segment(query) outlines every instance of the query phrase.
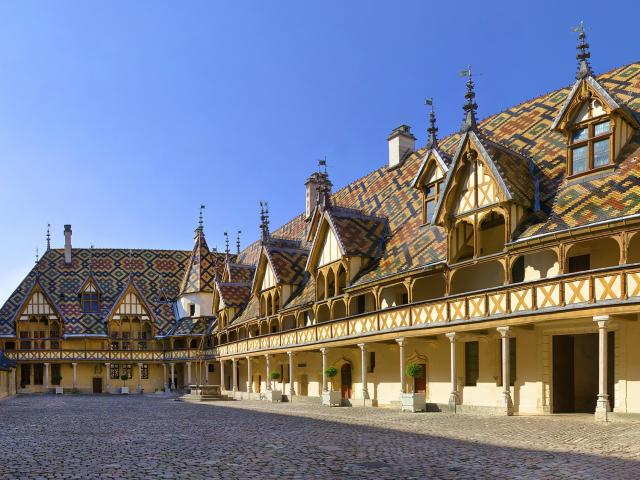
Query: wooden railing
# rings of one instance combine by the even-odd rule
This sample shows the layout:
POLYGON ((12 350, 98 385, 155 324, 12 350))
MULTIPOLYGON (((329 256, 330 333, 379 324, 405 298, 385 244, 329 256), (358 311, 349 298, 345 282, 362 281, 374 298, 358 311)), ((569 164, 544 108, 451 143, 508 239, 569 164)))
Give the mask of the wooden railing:
POLYGON ((430 328, 452 323, 488 320, 546 313, 600 305, 609 305, 625 302, 640 302, 640 263, 562 275, 550 278, 498 287, 440 298, 329 321, 314 325, 228 343, 217 347, 217 354, 222 357, 249 352, 287 347, 411 328, 430 328))
MULTIPOLYGON (((161 362, 198 360, 203 358, 203 352, 195 349, 164 351, 160 350, 76 350, 67 349, 63 350, 26 350, 6 351, 5 355, 9 358, 21 362, 65 361, 70 362, 81 361, 104 362, 161 362)), ((211 358, 215 356, 215 349, 204 350, 204 358, 211 358)))

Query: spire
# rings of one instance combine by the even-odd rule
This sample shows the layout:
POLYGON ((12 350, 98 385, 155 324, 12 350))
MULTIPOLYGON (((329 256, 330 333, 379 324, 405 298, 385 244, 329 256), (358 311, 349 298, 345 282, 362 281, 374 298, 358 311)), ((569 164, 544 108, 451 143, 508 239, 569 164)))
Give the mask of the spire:
POLYGON ((241 241, 240 237, 242 232, 240 231, 242 230, 238 230, 237 232, 236 245, 237 255, 240 255, 241 249, 241 241))
POLYGON ((225 243, 225 254, 228 259, 230 252, 230 248, 228 232, 226 231, 224 231, 225 243))
POLYGON ((476 115, 477 105, 474 100, 475 97, 474 84, 472 77, 471 65, 467 69, 460 72, 460 76, 465 77, 469 77, 466 84, 467 88, 465 95, 466 102, 463 107, 465 114, 464 120, 461 127, 461 132, 463 133, 477 128, 476 115))
POLYGON ((89 272, 89 276, 93 275, 92 274, 92 270, 93 252, 94 246, 92 243, 90 246, 89 255, 88 268, 89 272))
POLYGON ((47 224, 47 228, 46 239, 47 249, 45 250, 49 251, 51 247, 51 242, 50 244, 51 238, 50 229, 51 225, 49 224, 47 224))
POLYGON ((199 213, 199 217, 197 231, 202 232, 203 230, 203 222, 204 224, 203 216, 206 206, 203 204, 200 205, 199 213))
POLYGON ((425 105, 432 107, 430 111, 429 122, 430 126, 427 130, 428 134, 428 141, 426 147, 429 149, 437 148, 437 133, 438 129, 436 126, 436 120, 434 108, 433 103, 433 98, 425 99, 425 105))
POLYGON ((35 252, 35 258, 36 256, 35 264, 37 265, 39 261, 39 249, 40 248, 36 247, 35 252))
POLYGON ((590 56, 589 45, 586 41, 586 35, 583 21, 581 21, 579 25, 572 28, 572 31, 578 33, 578 43, 577 47, 578 52, 576 58, 578 61, 578 70, 576 75, 576 79, 580 80, 593 75, 589 60, 590 56))
POLYGON ((264 201, 260 201, 261 213, 261 226, 260 224, 261 232, 261 238, 262 242, 268 241, 270 236, 269 227, 269 217, 268 202, 264 201))
POLYGON ((330 203, 330 199, 331 189, 332 185, 329 179, 326 156, 324 158, 318 160, 318 182, 316 196, 317 194, 316 203, 317 205, 325 209, 329 207, 330 203))

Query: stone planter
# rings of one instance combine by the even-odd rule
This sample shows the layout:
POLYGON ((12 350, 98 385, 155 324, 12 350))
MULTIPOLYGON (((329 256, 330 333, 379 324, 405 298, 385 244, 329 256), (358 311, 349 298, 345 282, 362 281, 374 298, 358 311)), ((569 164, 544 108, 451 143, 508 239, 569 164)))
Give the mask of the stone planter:
POLYGON ((120 394, 129 394, 129 387, 121 387, 120 390, 120 394))
POLYGON ((59 386, 58 386, 56 387, 55 388, 55 393, 56 395, 60 395, 64 393, 63 391, 63 387, 59 386))
POLYGON ((337 391, 326 391, 322 393, 322 405, 332 407, 337 406, 341 406, 342 402, 342 397, 341 392, 337 391))
POLYGON ((282 392, 279 390, 266 390, 264 394, 264 398, 266 401, 273 402, 281 402, 282 400, 282 392))
POLYGON ((409 412, 421 412, 426 410, 426 393, 401 393, 401 404, 402 412, 408 411, 409 412))

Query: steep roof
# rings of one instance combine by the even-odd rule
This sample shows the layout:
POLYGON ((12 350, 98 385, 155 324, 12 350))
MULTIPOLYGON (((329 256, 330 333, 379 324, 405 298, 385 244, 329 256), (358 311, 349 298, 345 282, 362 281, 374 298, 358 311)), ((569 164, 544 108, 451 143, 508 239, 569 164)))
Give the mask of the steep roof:
POLYGON ((47 251, 0 309, 0 335, 15 336, 15 318, 21 306, 37 278, 47 296, 54 302, 62 317, 65 335, 107 335, 107 317, 119 297, 126 288, 131 278, 154 316, 158 334, 165 334, 176 322, 173 307, 170 301, 176 298, 180 289, 180 282, 188 260, 189 252, 174 250, 81 249, 73 249, 72 264, 66 265, 64 261, 64 250, 52 249, 47 251), (82 312, 78 290, 89 274, 89 262, 91 262, 91 275, 101 289, 99 314, 86 314, 82 312))
POLYGON ((219 274, 221 276, 224 268, 225 254, 216 252, 211 252, 208 247, 202 227, 198 227, 195 232, 195 244, 190 257, 184 276, 180 293, 184 294, 200 292, 212 293, 215 279, 219 274))
POLYGON ((242 307, 248 302, 251 292, 251 283, 218 283, 217 285, 218 291, 222 301, 224 302, 225 307, 242 307))

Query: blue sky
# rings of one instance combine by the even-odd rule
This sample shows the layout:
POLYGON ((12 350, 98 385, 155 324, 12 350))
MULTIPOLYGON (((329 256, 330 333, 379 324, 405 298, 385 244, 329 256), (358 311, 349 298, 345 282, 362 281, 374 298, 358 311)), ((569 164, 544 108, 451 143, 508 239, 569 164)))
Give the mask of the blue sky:
POLYGON ((304 181, 326 154, 332 179, 337 188, 386 163, 386 138, 391 129, 404 122, 411 125, 420 145, 424 144, 427 114, 422 100, 434 96, 441 137, 459 128, 465 81, 457 73, 470 63, 475 68, 480 117, 485 117, 512 105, 573 82, 576 38, 570 27, 585 20, 596 73, 640 59, 635 35, 640 8, 635 1, 617 1, 614 8, 602 8, 602 2, 479 2, 375 1, 271 2, 219 1, 54 2, 0 1, 0 303, 5 300, 34 262, 36 246, 44 250, 46 223, 52 223, 53 247, 63 246, 63 223, 73 224, 73 246, 190 249, 200 203, 206 204, 206 233, 210 246, 223 247, 223 230, 242 230, 245 245, 258 237, 259 200, 269 200, 273 227, 281 224, 304 209, 304 181))

